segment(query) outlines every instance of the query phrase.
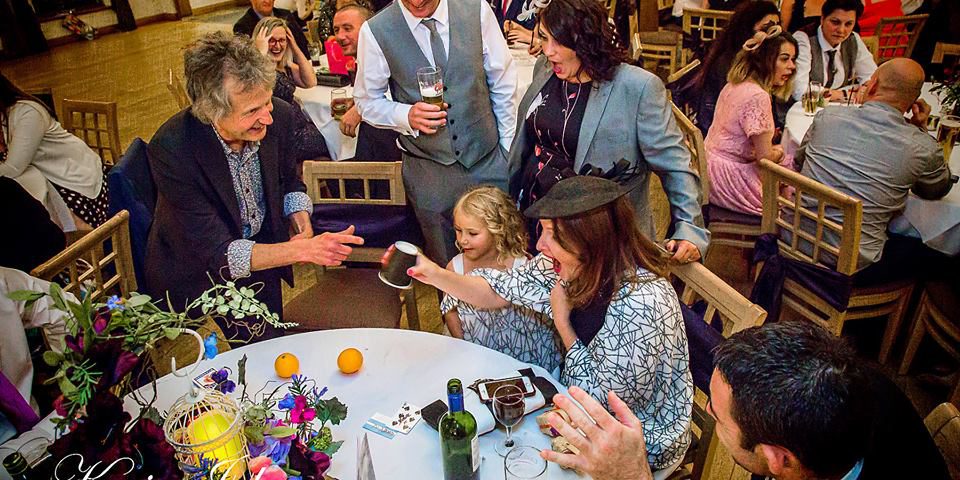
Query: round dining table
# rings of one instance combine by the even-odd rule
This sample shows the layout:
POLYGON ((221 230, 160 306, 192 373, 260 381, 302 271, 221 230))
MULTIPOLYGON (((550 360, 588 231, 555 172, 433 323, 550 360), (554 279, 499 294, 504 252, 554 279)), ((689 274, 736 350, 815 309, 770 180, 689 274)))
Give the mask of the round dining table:
MULTIPOLYGON (((349 85, 344 87, 331 87, 319 85, 308 89, 296 88, 295 97, 299 100, 305 112, 315 124, 325 139, 332 160, 338 161, 353 158, 356 152, 357 138, 344 135, 340 131, 339 121, 334 120, 331 109, 331 92, 336 88, 344 88, 348 96, 353 96, 353 87, 349 85)), ((510 49, 518 75, 517 87, 513 96, 517 105, 532 82, 534 65, 537 59, 526 52, 526 45, 518 44, 510 49)), ((320 61, 322 69, 326 63, 326 56, 322 55, 320 61)))
MULTIPOLYGON (((451 378, 460 378, 466 386, 479 378, 499 378, 531 366, 502 353, 465 341, 432 333, 395 329, 363 329, 326 330, 292 335, 248 345, 222 353, 199 364, 194 375, 207 369, 229 367, 236 373, 238 360, 247 355, 246 370, 247 394, 255 392, 268 383, 273 387, 284 381, 275 374, 273 364, 278 355, 289 352, 297 356, 300 363, 300 373, 316 381, 317 388, 330 388, 324 398, 336 397, 348 407, 348 415, 341 425, 331 426, 334 439, 344 441, 327 474, 342 479, 356 479, 357 440, 367 434, 373 466, 379 478, 439 479, 443 477, 438 433, 422 419, 407 435, 398 434, 391 440, 369 432, 362 427, 376 412, 391 416, 404 402, 423 407, 439 399, 446 401, 446 383, 451 378), (363 356, 363 367, 354 375, 341 374, 337 367, 337 357, 342 350, 352 347, 360 350, 363 356)), ((505 431, 496 429, 479 437, 481 464, 479 471, 481 479, 504 479, 504 461, 495 451, 495 443, 504 439, 505 431)), ((193 375, 181 377, 171 374, 157 380, 157 396, 154 406, 163 412, 188 391, 193 375)), ((543 411, 527 414, 513 433, 520 443, 540 448, 550 448, 550 439, 540 432, 534 417, 543 411)), ((546 474, 548 479, 585 478, 551 463, 546 474)), ((548 379, 562 392, 567 391, 541 367, 532 366, 536 374, 548 379)), ((128 396, 124 408, 131 412, 139 411, 136 402, 128 396)), ((152 387, 141 388, 140 395, 152 395, 152 387)), ((240 386, 232 397, 239 398, 240 386)), ((193 370, 193 365, 180 371, 193 370)))
MULTIPOLYGON (((904 211, 892 220, 888 228, 891 233, 919 237, 927 246, 948 255, 960 255, 960 188, 955 183, 949 194, 938 200, 923 200, 911 192, 908 197, 904 211)), ((816 116, 803 113, 802 102, 796 102, 787 113, 782 144, 786 153, 795 154, 816 116)), ((940 100, 936 93, 930 92, 933 84, 928 82, 922 88, 920 98, 931 105, 931 115, 940 115, 940 100)), ((952 173, 960 172, 960 148, 955 147, 948 162, 952 173)), ((830 104, 825 108, 859 108, 838 104, 830 104)), ((935 136, 936 132, 930 131, 931 135, 935 136)))

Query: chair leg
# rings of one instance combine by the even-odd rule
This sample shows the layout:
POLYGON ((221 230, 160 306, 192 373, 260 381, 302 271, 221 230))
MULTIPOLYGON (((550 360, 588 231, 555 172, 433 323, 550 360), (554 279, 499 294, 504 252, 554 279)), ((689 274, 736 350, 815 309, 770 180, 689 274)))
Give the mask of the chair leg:
POLYGON ((924 293, 924 297, 921 301, 920 305, 914 319, 914 325, 902 360, 897 373, 902 376, 908 372, 917 351, 922 340, 926 333, 926 327, 924 317, 926 314, 926 293, 924 293))
POLYGON ((419 313, 417 308, 416 293, 417 288, 415 283, 413 287, 403 291, 401 295, 404 306, 407 319, 407 324, 409 330, 420 331, 419 313))
POLYGON ((895 310, 889 314, 887 326, 885 330, 881 345, 879 356, 879 363, 885 364, 899 332, 906 312, 907 305, 913 293, 913 288, 911 287, 901 295, 897 302, 895 310))

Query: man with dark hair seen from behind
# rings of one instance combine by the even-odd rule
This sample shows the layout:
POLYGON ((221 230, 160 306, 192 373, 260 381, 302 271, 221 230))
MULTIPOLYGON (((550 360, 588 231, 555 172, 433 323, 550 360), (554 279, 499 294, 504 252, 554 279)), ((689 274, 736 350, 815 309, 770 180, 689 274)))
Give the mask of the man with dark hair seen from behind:
MULTIPOLYGON (((714 353, 715 368, 711 379, 708 412, 716 421, 716 436, 737 463, 757 476, 783 480, 864 480, 885 479, 950 480, 945 462, 909 399, 883 374, 859 361, 844 342, 816 325, 805 322, 779 322, 743 330, 722 343, 714 353)), ((610 404, 618 417, 614 418, 585 393, 571 387, 571 395, 582 404, 595 423, 561 394, 554 400, 581 429, 577 430, 552 413, 549 423, 581 451, 579 455, 542 451, 543 458, 587 472, 596 480, 648 480, 652 478, 644 450, 642 424, 618 401, 611 399, 610 404)))
POLYGON ((295 41, 301 52, 309 56, 309 45, 307 39, 302 30, 298 27, 299 21, 296 14, 288 10, 280 8, 274 8, 274 0, 250 0, 251 7, 245 13, 233 26, 233 33, 239 35, 246 35, 252 38, 253 31, 259 20, 265 17, 272 16, 285 20, 289 26, 295 41))
MULTIPOLYGON (((171 117, 154 135, 148 147, 148 157, 157 192, 156 214, 149 234, 145 264, 147 292, 155 299, 169 298, 175 308, 182 308, 221 278, 260 290, 256 297, 282 318, 281 278, 292 284, 292 263, 338 265, 352 250, 347 244, 362 244, 364 240, 353 235, 353 225, 343 232, 314 235, 310 218, 312 203, 299 176, 292 137, 294 113, 290 104, 272 96, 276 71, 272 63, 248 39, 218 32, 203 37, 184 51, 185 84, 193 106, 171 117)), ((271 325, 247 319, 217 321, 227 338, 246 342, 280 335, 271 325)))

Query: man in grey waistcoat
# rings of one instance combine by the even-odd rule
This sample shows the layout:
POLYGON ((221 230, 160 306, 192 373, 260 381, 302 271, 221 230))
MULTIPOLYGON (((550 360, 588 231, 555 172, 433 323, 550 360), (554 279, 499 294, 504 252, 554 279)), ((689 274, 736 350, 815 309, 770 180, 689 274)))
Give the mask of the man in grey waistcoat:
POLYGON ((507 190, 508 174, 505 155, 513 139, 516 123, 516 101, 514 97, 517 75, 512 58, 492 10, 484 0, 397 0, 361 26, 358 49, 358 69, 354 97, 364 121, 377 127, 394 129, 401 134, 398 141, 402 151, 404 184, 426 240, 425 251, 432 260, 444 264, 457 254, 451 211, 458 197, 470 186, 485 183, 507 190), (417 78, 417 69, 430 66, 439 67, 443 73, 445 110, 422 101, 417 78))

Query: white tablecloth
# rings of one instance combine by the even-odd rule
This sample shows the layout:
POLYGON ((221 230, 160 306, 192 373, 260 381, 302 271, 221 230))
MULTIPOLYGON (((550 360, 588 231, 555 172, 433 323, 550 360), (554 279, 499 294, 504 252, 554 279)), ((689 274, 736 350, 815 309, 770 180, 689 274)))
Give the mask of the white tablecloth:
MULTIPOLYGON (((911 193, 908 198, 903 214, 893 219, 889 227, 890 232, 906 235, 919 236, 927 246, 949 255, 960 255, 960 187, 954 185, 949 194, 940 200, 932 201, 924 200, 911 193)), ((786 117, 784 134, 782 143, 788 153, 795 153, 815 117, 804 114, 801 102, 797 102, 789 110, 786 117)), ((933 84, 925 83, 921 92, 921 98, 931 105, 931 114, 938 115, 940 111, 940 102, 938 97, 930 92, 933 84)), ((955 146, 949 159, 950 169, 953 174, 960 172, 960 147, 955 146)), ((837 105, 831 105, 826 108, 856 108, 837 105)))
MULTIPOLYGON (((478 378, 486 378, 529 366, 506 355, 468 342, 430 333, 388 329, 340 329, 299 334, 262 342, 229 351, 201 364, 197 371, 226 366, 236 369, 236 363, 245 353, 248 357, 247 369, 248 393, 255 392, 267 381, 282 381, 274 374, 273 361, 280 353, 291 352, 299 358, 302 373, 315 380, 319 387, 329 386, 327 397, 336 396, 349 407, 348 418, 338 426, 332 426, 333 438, 345 441, 327 474, 344 479, 356 478, 356 440, 366 432, 361 426, 376 412, 391 416, 405 401, 422 407, 438 399, 446 399, 446 381, 457 376, 467 385, 478 378), (343 375, 337 369, 336 358, 347 347, 358 348, 364 355, 364 365, 356 375, 343 375)), ((408 435, 397 435, 392 441, 372 433, 368 434, 373 462, 379 478, 442 478, 442 466, 437 432, 422 420, 408 435)), ((494 450, 495 442, 503 439, 505 432, 497 430, 480 437, 481 456, 480 479, 503 479, 503 461, 494 450)), ((158 381, 157 407, 163 411, 188 390, 190 379, 168 375, 158 381)), ((522 435, 522 443, 549 449, 549 438, 539 433, 534 417, 538 412, 523 419, 514 435, 522 435)), ((548 474, 549 479, 578 478, 576 474, 550 464, 548 474)), ((131 411, 136 411, 136 404, 128 398, 124 407, 131 411)), ((542 368, 534 367, 538 375, 553 379, 542 368)), ((566 390, 554 381, 561 391, 566 390)))
MULTIPOLYGON (((341 160, 355 157, 357 137, 349 137, 341 133, 339 129, 339 123, 332 118, 330 93, 335 87, 318 86, 308 89, 297 88, 295 96, 301 103, 305 111, 323 135, 333 160, 341 160)), ((533 70, 535 58, 529 55, 524 48, 511 49, 518 72, 518 85, 514 96, 518 103, 532 82, 533 70)), ((354 89, 350 86, 346 86, 347 94, 352 95, 354 89)), ((324 55, 321 59, 321 66, 327 62, 324 55)))

